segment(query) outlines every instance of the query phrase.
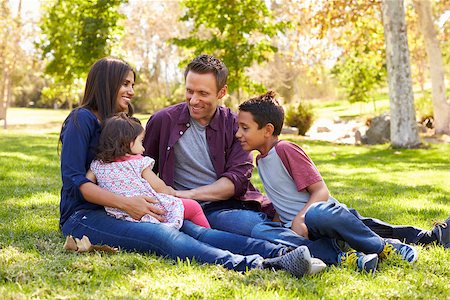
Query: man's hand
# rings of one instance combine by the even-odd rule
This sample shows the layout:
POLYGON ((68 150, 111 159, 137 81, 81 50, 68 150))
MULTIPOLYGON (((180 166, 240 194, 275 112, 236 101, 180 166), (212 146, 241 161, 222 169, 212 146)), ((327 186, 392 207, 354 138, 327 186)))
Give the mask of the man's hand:
POLYGON ((304 221, 304 217, 296 216, 293 221, 292 224, 291 229, 299 235, 307 239, 309 239, 308 234, 308 229, 304 221))
POLYGON ((136 196, 127 198, 123 202, 121 209, 127 212, 133 219, 140 220, 144 215, 148 214, 152 216, 161 222, 165 221, 164 215, 165 211, 153 205, 154 204, 159 203, 159 201, 153 197, 143 195, 139 195, 141 196, 136 196))
POLYGON ((194 199, 194 192, 191 190, 175 190, 174 196, 180 198, 190 199, 194 199))

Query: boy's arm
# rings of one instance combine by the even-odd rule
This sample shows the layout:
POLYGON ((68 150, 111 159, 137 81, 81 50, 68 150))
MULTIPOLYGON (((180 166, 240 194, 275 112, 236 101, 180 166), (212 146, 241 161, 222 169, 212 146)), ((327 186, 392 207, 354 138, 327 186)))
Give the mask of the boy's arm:
POLYGON ((323 202, 328 200, 329 196, 329 192, 325 183, 322 179, 321 181, 315 183, 307 187, 306 190, 310 193, 310 197, 305 206, 301 209, 293 220, 292 223, 291 229, 298 234, 308 239, 308 231, 307 227, 305 223, 305 215, 309 207, 313 204, 317 202, 323 202))
POLYGON ((157 193, 162 193, 170 195, 175 195, 175 190, 171 187, 166 185, 163 180, 158 177, 152 170, 151 167, 148 167, 144 169, 142 173, 142 177, 146 180, 157 193))

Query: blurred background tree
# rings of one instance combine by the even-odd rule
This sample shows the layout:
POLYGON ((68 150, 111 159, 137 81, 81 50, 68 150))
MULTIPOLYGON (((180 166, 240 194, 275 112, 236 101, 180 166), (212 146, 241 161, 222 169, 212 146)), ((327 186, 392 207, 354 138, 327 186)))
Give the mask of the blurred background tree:
POLYGON ((283 21, 275 21, 270 11, 263 0, 219 0, 215 1, 203 0, 186 0, 182 2, 185 8, 185 12, 181 19, 190 26, 189 36, 182 38, 175 38, 174 43, 179 46, 194 50, 194 56, 206 53, 214 55, 223 60, 230 72, 228 83, 229 92, 235 94, 237 99, 240 100, 242 91, 259 92, 263 91, 263 86, 251 80, 245 71, 255 63, 261 63, 268 60, 277 49, 275 45, 271 42, 271 38, 284 29, 286 25, 283 21))
MULTIPOLYGON (((87 70, 92 62, 105 55, 119 56, 132 64, 138 72, 135 102, 137 111, 150 113, 184 99, 183 65, 197 54, 210 53, 222 58, 230 69, 229 85, 232 95, 223 103, 234 108, 239 101, 267 89, 275 89, 286 107, 308 101, 315 107, 317 101, 332 100, 359 102, 363 104, 372 101, 378 110, 375 100, 386 98, 387 86, 384 35, 381 14, 381 0, 325 0, 309 1, 287 0, 229 1, 221 0, 213 2, 204 0, 156 1, 131 0, 127 1, 85 0, 64 1, 60 0, 3 0, 1 4, 2 21, 0 54, 2 67, 0 71, 3 92, 9 86, 9 104, 17 106, 48 107, 67 107, 80 100, 87 70), (16 68, 10 68, 14 60, 16 68), (18 13, 20 2, 22 11, 18 13)), ((417 90, 415 100, 420 111, 419 117, 430 117, 433 113, 430 66, 420 20, 413 0, 404 0, 409 44, 412 81, 417 90)), ((444 74, 448 76, 450 69, 450 2, 443 0, 429 1, 432 19, 441 51, 444 74)), ((2 92, 3 100, 8 93, 2 92)))
POLYGON ((43 94, 48 98, 52 98, 59 104, 67 103, 68 108, 72 108, 73 102, 82 91, 85 76, 90 67, 97 59, 111 54, 113 44, 118 42, 122 28, 119 24, 119 20, 123 19, 124 15, 119 12, 119 6, 126 1, 120 0, 96 0, 92 1, 78 0, 67 1, 63 0, 43 1, 43 15, 40 22, 42 37, 38 45, 42 51, 42 55, 45 61, 45 74, 52 77, 50 89, 43 94))

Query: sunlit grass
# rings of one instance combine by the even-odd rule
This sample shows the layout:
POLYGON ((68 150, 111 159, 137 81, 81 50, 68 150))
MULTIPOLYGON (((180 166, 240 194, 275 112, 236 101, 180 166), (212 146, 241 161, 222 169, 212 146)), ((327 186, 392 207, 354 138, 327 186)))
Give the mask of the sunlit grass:
MULTIPOLYGON (((202 265, 195 262, 177 262, 148 254, 121 252, 117 254, 100 253, 78 254, 62 250, 64 239, 58 228, 60 179, 59 160, 57 152, 57 129, 52 132, 29 132, 17 129, 0 132, 0 299, 295 299, 448 299, 450 294, 450 251, 439 247, 419 247, 420 259, 411 265, 397 258, 381 262, 374 277, 347 268, 331 267, 319 275, 297 279, 282 271, 253 270, 244 274, 227 270, 217 265, 202 265)), ((393 150, 386 145, 376 146, 339 146, 324 142, 308 141, 292 136, 285 136, 303 147, 316 163, 334 197, 368 215, 396 224, 410 224, 430 229, 434 220, 442 220, 450 215, 450 144, 430 145, 429 149, 393 150)), ((253 182, 260 187, 260 181, 255 172, 253 182)))

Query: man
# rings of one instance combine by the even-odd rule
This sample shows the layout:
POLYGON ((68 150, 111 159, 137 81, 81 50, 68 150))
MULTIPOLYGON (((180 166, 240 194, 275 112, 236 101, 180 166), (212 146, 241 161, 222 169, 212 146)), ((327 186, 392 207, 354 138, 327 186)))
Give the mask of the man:
MULTIPOLYGON (((238 127, 235 114, 229 109, 219 106, 219 102, 227 93, 227 84, 228 69, 220 60, 208 55, 200 55, 189 63, 185 71, 186 91, 186 102, 168 107, 154 114, 147 123, 145 139, 144 140, 145 154, 155 159, 154 171, 169 185, 178 190, 177 196, 198 200, 201 204, 212 228, 271 241, 291 246, 308 245, 312 255, 320 258, 327 263, 335 263, 339 250, 333 240, 325 239, 310 241, 283 227, 280 222, 273 222, 260 209, 265 207, 265 198, 251 185, 250 180, 253 168, 251 155, 243 150, 235 135, 238 127)), ((387 238, 402 238, 399 233, 410 243, 428 243, 432 241, 445 242, 436 238, 439 233, 448 239, 450 234, 446 224, 435 227, 432 232, 410 227, 394 227, 373 219, 362 219, 375 232, 380 229, 380 235, 387 238)))

